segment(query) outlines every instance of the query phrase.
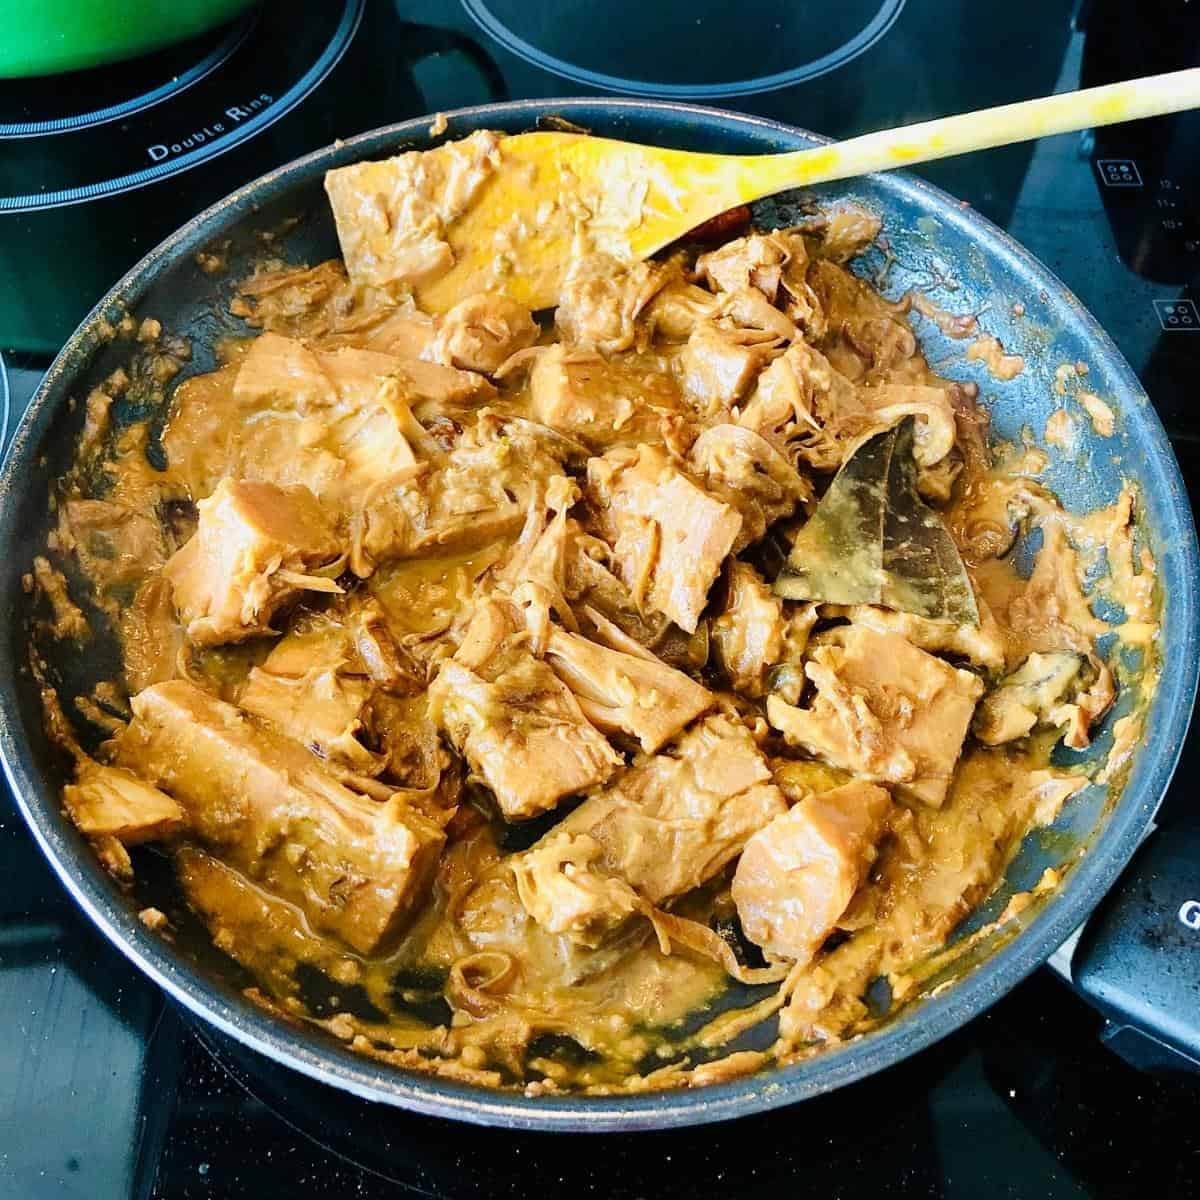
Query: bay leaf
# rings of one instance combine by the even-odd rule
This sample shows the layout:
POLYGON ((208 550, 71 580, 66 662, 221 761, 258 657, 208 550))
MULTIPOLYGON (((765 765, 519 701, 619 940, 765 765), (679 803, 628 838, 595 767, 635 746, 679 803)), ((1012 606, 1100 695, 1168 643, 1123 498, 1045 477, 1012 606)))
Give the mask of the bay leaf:
POLYGON ((979 617, 973 590, 956 547, 940 516, 922 501, 917 489, 917 465, 913 455, 915 417, 908 416, 896 425, 865 440, 842 467, 794 542, 787 561, 774 582, 775 593, 786 598, 848 605, 873 604, 930 618, 977 626, 979 617))

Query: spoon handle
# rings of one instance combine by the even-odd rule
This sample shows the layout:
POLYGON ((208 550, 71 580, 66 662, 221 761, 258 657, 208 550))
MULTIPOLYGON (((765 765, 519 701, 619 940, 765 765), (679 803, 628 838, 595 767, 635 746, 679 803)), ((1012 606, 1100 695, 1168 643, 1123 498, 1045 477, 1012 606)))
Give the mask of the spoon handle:
POLYGON ((1200 68, 1194 68, 1029 100, 863 135, 834 144, 786 154, 755 156, 746 162, 746 201, 796 187, 857 176, 1046 136, 1200 107, 1200 68))

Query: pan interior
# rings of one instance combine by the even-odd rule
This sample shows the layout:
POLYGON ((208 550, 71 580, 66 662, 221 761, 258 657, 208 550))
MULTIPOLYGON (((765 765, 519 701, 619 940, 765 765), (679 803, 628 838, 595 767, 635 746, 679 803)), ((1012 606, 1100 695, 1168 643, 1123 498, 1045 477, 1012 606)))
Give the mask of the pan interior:
MULTIPOLYGON (((212 347, 221 336, 245 332, 227 310, 232 288, 269 237, 272 253, 291 263, 314 263, 338 253, 320 181, 325 167, 428 143, 422 123, 359 139, 266 178, 194 222, 132 273, 81 329, 56 363, 13 447, 0 489, 5 557, 0 600, 10 617, 0 655, 4 757, 23 807, 60 874, 106 932, 182 999, 228 1032, 301 1068, 373 1098, 475 1119, 534 1125, 670 1124, 722 1117, 800 1096, 872 1069, 948 1031, 1038 963, 1077 923, 1131 851, 1166 785, 1194 689, 1194 548, 1180 482, 1156 420, 1127 366, 1074 300, 993 229, 932 190, 891 179, 872 179, 827 186, 760 205, 757 220, 767 227, 794 224, 807 203, 857 202, 881 215, 887 242, 856 265, 892 300, 916 288, 949 312, 986 314, 981 324, 1029 365, 1015 380, 1000 384, 928 320, 916 328, 933 367, 949 379, 978 382, 1000 440, 1041 444, 1051 459, 1046 480, 1072 512, 1086 512, 1113 502, 1125 476, 1139 480, 1147 500, 1143 536, 1158 561, 1164 596, 1163 677, 1143 746, 1134 758, 1125 788, 1092 786, 1072 800, 1054 826, 1027 838, 1000 888, 959 931, 960 939, 996 919, 1012 894, 1033 887, 1046 869, 1075 864, 1059 891, 1042 896, 1018 917, 927 976, 922 991, 937 998, 907 1006, 895 1020, 852 1046, 759 1080, 711 1089, 711 1094, 552 1103, 495 1097, 439 1081, 416 1081, 351 1056, 319 1032, 283 1030, 244 1001, 245 973, 213 947, 198 921, 184 922, 171 949, 157 943, 137 924, 136 911, 151 904, 174 913, 181 909, 166 861, 151 850, 138 853, 136 891, 122 897, 98 869, 88 848, 59 814, 57 796, 67 764, 45 736, 36 684, 25 666, 31 616, 20 579, 49 532, 48 487, 69 466, 87 392, 130 359, 130 344, 105 334, 126 310, 188 338, 195 350, 179 379, 213 368, 212 347), (1082 427, 1073 458, 1041 443, 1041 433, 1056 404, 1056 370, 1086 363, 1089 388, 1118 412, 1118 435, 1107 440, 1082 427), (223 268, 210 274, 196 265, 199 252, 217 253, 223 268), (992 971, 991 988, 962 983, 985 963, 992 971)), ((803 146, 806 138, 771 125, 670 106, 576 102, 552 107, 596 132, 699 149, 757 152, 803 146)), ((100 634, 82 656, 68 643, 45 643, 48 667, 65 699, 85 691, 116 668, 114 641, 100 634)), ((513 105, 451 117, 448 137, 485 127, 516 132, 534 123, 531 106, 513 105)), ((1088 755, 1106 757, 1118 708, 1088 755)), ((1133 676, 1155 664, 1129 664, 1133 676)), ((734 987, 729 1003, 749 998, 734 987)))

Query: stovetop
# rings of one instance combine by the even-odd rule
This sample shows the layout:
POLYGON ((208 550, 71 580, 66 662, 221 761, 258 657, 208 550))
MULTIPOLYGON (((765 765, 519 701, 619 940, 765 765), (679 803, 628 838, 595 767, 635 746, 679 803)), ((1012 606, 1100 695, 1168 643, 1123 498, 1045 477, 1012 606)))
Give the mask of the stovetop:
MULTIPOLYGON (((1052 971, 1042 971, 965 1029, 890 1072, 804 1106, 699 1131, 581 1138, 481 1130, 364 1105, 260 1060, 192 1025, 83 921, 44 863, 5 794, 0 808, 0 1008, 8 1035, 0 1052, 0 1200, 391 1196, 743 1196, 799 1187, 834 1196, 1133 1196, 1152 1177, 1166 1195, 1200 1194, 1199 1085, 1127 1064, 1102 1039, 1113 1031, 1052 971)), ((269 0, 247 21, 135 64, 37 83, 0 83, 0 412, 10 433, 55 350, 97 297, 162 236, 241 182, 343 135, 428 112, 498 99, 612 92, 684 98, 771 116, 836 136, 1090 83, 1200 63, 1200 21, 1183 0, 1150 0, 1133 10, 1112 0, 985 0, 967 7, 930 0, 745 0, 734 6, 679 0, 598 5, 538 0, 269 0)), ((934 165, 923 173, 1005 227, 1064 279, 1112 335, 1144 382, 1170 433, 1194 502, 1200 497, 1200 423, 1192 398, 1200 357, 1200 164, 1188 151, 1200 129, 1185 124, 1066 136, 934 165)), ((1159 821, 1168 836, 1196 819, 1185 799, 1198 766, 1191 746, 1159 821)))

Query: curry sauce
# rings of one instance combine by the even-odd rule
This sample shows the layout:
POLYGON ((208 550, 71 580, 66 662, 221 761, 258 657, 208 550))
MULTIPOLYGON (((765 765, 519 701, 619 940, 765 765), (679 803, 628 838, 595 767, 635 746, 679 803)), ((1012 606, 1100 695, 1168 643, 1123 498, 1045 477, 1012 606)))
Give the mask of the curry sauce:
MULTIPOLYGON (((453 151, 332 172, 328 185, 347 262, 260 265, 232 300, 245 333, 216 347, 217 369, 171 383, 185 356, 150 329, 141 373, 163 360, 157 404, 131 405, 129 374, 92 398, 76 464, 56 491, 57 529, 28 582, 50 612, 38 639, 88 637, 86 606, 117 633, 123 670, 70 706, 97 729, 98 750, 85 753, 50 698, 51 729, 77 762, 63 807, 126 885, 132 846, 152 841, 171 857, 182 893, 219 948, 252 975, 254 1000, 401 1067, 532 1093, 695 1086, 810 1055, 869 1029, 920 991, 921 968, 997 885, 1019 844, 1134 744, 1154 672, 1134 681, 1123 654, 1151 659, 1158 628, 1153 561, 1135 538, 1138 495, 1130 484, 1111 508, 1076 517, 1040 481, 1041 451, 994 444, 977 390, 931 370, 905 314, 849 268, 880 228, 864 210, 834 209, 790 230, 731 229, 724 244, 688 242, 649 262, 622 262, 586 244, 553 312, 531 315, 495 284, 434 318, 418 309, 411 289, 448 268, 442 230, 484 185, 494 139, 453 151), (1085 750, 1124 688, 1132 693, 1108 764, 1057 765, 1056 746, 1085 750), (1113 622, 1096 615, 1096 593, 1123 614, 1113 622), (88 584, 73 599, 57 562, 88 584)), ((1020 368, 970 317, 961 334, 1001 380, 1020 368)), ((1101 428, 1113 414, 1095 397, 1086 409, 1101 428)))

